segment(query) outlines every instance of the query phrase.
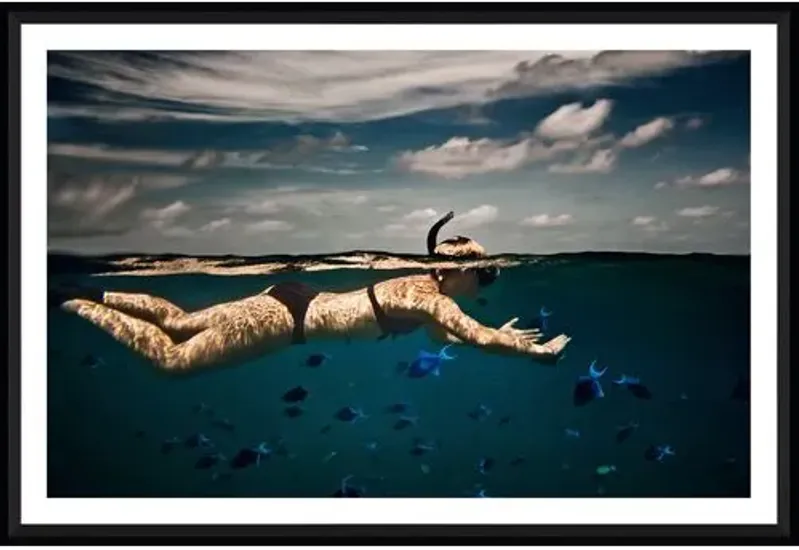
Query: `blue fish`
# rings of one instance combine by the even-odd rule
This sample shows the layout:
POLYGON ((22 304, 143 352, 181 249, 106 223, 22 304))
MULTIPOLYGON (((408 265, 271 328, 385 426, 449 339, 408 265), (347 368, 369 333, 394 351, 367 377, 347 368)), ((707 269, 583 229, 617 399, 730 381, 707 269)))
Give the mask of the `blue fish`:
POLYGON ((622 374, 618 380, 613 380, 613 384, 626 387, 634 396, 640 399, 651 399, 652 395, 651 391, 646 386, 642 384, 639 378, 627 376, 626 374, 622 374))
POLYGON ((201 433, 197 433, 192 435, 191 435, 184 440, 184 445, 188 448, 211 448, 215 445, 208 437, 201 433))
POLYGON ((639 426, 638 422, 632 421, 627 424, 623 426, 617 428, 616 438, 616 442, 621 443, 627 440, 634 432, 639 426))
POLYGON ((548 322, 548 318, 552 315, 552 311, 548 311, 543 305, 539 311, 538 319, 541 332, 545 333, 549 330, 548 322))
POLYGON ((409 416, 403 415, 396 421, 393 427, 394 430, 403 430, 412 426, 415 426, 418 422, 418 417, 413 416, 409 416))
POLYGON ((196 469, 208 469, 218 464, 220 462, 228 460, 223 454, 217 452, 215 453, 210 453, 202 456, 196 461, 195 466, 196 469))
POLYGON ((249 466, 253 464, 260 466, 262 458, 267 458, 272 455, 272 450, 265 443, 263 442, 254 447, 242 448, 230 462, 231 469, 241 469, 249 466))
POLYGON ((675 456, 676 452, 672 446, 667 444, 662 444, 660 445, 650 445, 645 452, 645 459, 650 461, 663 462, 667 456, 675 456))
POLYGON ((427 441, 418 437, 413 439, 413 446, 410 453, 415 456, 421 456, 428 453, 436 450, 436 443, 433 441, 427 441))
POLYGON ((409 378, 422 378, 431 374, 434 376, 440 376, 440 368, 443 361, 456 359, 456 357, 447 354, 446 351, 454 344, 448 344, 441 349, 437 354, 432 353, 422 350, 408 368, 407 373, 409 378))
POLYGON ((596 359, 589 366, 589 375, 579 377, 575 386, 573 394, 573 401, 575 406, 583 406, 597 398, 604 398, 604 392, 599 380, 607 371, 607 367, 599 371, 596 366, 596 359))
POLYGON ((567 427, 564 431, 566 436, 570 438, 577 439, 581 437, 581 434, 579 430, 572 429, 567 427))
POLYGON ((480 473, 484 475, 494 467, 495 461, 493 458, 485 457, 480 459, 477 465, 477 469, 480 473))

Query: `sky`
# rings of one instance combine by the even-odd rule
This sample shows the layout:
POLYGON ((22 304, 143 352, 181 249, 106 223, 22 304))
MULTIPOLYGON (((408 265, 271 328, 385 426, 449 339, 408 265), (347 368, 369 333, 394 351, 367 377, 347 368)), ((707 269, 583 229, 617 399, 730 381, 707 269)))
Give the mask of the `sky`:
POLYGON ((376 51, 48 52, 48 248, 86 254, 127 253, 237 254, 248 255, 328 253, 361 249, 425 254, 425 234, 430 225, 451 209, 457 216, 442 230, 441 238, 462 234, 478 240, 490 254, 515 253, 546 254, 594 250, 687 253, 749 254, 750 248, 750 57, 748 52, 668 51, 376 51))

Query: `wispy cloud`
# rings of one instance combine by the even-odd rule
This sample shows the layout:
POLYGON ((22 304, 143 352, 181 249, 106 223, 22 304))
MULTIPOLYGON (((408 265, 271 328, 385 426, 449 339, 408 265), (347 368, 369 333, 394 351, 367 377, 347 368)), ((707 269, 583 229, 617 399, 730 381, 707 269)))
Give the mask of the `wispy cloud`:
POLYGON ((701 218, 713 216, 719 211, 719 207, 706 205, 705 206, 693 207, 686 207, 675 212, 678 216, 692 218, 701 218))
POLYGON ((199 228, 199 231, 211 233, 224 228, 228 228, 231 224, 230 218, 222 218, 220 219, 212 220, 199 228))
POLYGON ((403 220, 408 221, 424 221, 428 220, 437 216, 436 210, 430 208, 421 209, 415 210, 403 216, 403 220))
POLYGON ((631 220, 631 225, 639 227, 648 232, 661 232, 668 231, 669 227, 667 223, 663 221, 659 221, 655 216, 637 216, 631 220))
POLYGON ((247 233, 254 234, 260 234, 278 232, 285 232, 290 231, 295 227, 291 224, 281 220, 263 220, 258 222, 254 222, 246 225, 245 230, 247 233))
POLYGON ((540 122, 537 126, 535 131, 537 135, 545 139, 556 140, 580 139, 601 128, 611 112, 613 105, 612 101, 605 99, 599 99, 591 106, 584 108, 579 102, 563 105, 540 122))
POLYGON ((456 214, 451 223, 454 229, 470 229, 491 223, 497 220, 499 211, 497 207, 492 205, 483 204, 462 214, 456 214))
POLYGON ((718 169, 700 176, 687 176, 676 179, 674 183, 677 187, 699 187, 710 188, 727 186, 731 185, 748 184, 750 181, 750 172, 727 167, 718 169))
POLYGON ((592 52, 458 51, 335 51, 279 52, 171 52, 149 53, 145 56, 130 52, 63 52, 51 57, 48 74, 99 89, 82 104, 50 105, 50 117, 81 116, 114 121, 182 120, 221 121, 366 121, 393 117, 433 109, 483 103, 503 97, 529 96, 572 88, 580 89, 625 82, 630 79, 660 73, 714 59, 723 54, 709 52, 657 51, 592 52), (98 97, 105 103, 97 106, 98 97))
POLYGON ((572 224, 574 220, 573 216, 570 214, 565 214, 551 215, 547 213, 535 215, 522 219, 519 225, 530 227, 542 228, 553 227, 560 227, 572 224))

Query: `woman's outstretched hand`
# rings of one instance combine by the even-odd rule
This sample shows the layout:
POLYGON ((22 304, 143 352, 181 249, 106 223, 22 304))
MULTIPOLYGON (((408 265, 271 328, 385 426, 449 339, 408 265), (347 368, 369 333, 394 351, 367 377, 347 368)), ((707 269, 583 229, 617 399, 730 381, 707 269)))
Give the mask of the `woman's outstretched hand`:
POLYGON ((515 323, 519 320, 518 317, 512 319, 499 328, 499 331, 510 335, 518 339, 524 343, 537 343, 543 335, 539 329, 526 329, 526 330, 514 328, 515 323))
POLYGON ((546 350, 545 354, 536 353, 536 361, 541 363, 554 364, 563 358, 566 345, 571 341, 571 338, 564 334, 562 334, 553 338, 544 344, 537 346, 546 350))

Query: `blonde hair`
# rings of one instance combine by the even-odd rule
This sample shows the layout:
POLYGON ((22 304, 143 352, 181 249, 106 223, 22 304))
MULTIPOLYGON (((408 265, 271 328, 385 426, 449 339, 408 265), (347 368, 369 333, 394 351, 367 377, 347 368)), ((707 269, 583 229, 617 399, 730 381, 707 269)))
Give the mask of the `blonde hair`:
POLYGON ((435 255, 463 258, 478 258, 486 256, 486 250, 478 243, 472 239, 460 235, 453 238, 447 239, 437 244, 434 250, 435 255))

